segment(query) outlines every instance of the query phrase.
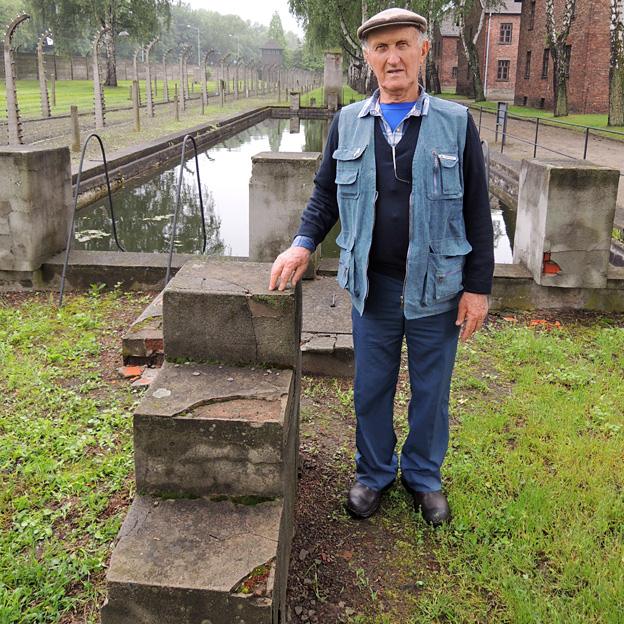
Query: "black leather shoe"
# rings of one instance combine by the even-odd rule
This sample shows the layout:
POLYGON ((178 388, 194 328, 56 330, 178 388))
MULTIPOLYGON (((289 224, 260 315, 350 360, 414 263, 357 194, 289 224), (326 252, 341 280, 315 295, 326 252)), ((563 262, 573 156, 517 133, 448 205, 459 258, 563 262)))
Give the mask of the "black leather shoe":
POLYGON ((401 474, 401 481, 406 490, 412 495, 415 511, 420 511, 425 522, 435 527, 439 526, 450 521, 451 515, 449 506, 446 497, 441 491, 427 492, 417 492, 411 488, 401 474))
POLYGON ((346 503, 346 509, 353 518, 364 519, 373 515, 379 507, 383 493, 391 487, 394 482, 391 483, 382 490, 378 491, 372 489, 356 480, 349 491, 346 503))

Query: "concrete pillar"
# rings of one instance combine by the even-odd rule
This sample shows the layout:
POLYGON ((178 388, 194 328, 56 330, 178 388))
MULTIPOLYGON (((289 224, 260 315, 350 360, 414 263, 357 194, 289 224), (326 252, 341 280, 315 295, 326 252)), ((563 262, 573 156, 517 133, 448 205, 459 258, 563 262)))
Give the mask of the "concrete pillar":
POLYGON ((342 52, 325 52, 324 81, 325 105, 328 106, 330 101, 338 107, 342 106, 342 88, 343 84, 342 65, 342 52))
POLYGON ((300 107, 300 94, 298 91, 294 91, 290 93, 290 110, 293 111, 299 111, 300 107))
POLYGON ((513 261, 525 265, 531 272, 536 283, 541 285, 571 288, 605 288, 607 284, 607 272, 620 171, 598 166, 585 161, 555 160, 523 160, 519 183, 518 209, 514 242, 513 261))
POLYGON ((64 249, 69 225, 71 201, 71 178, 70 153, 68 148, 29 147, 3 147, 0 151, 0 178, 3 182, 0 186, 0 272, 30 272, 38 270, 43 262, 64 249))
MULTIPOLYGON (((320 164, 321 154, 317 152, 290 153, 286 152, 262 152, 252 157, 252 174, 250 182, 249 209, 249 259, 261 262, 272 262, 276 256, 289 246, 299 226, 302 213, 312 192, 314 176, 320 164)), ((319 249, 312 256, 309 270, 304 277, 314 278, 319 258, 319 249)))

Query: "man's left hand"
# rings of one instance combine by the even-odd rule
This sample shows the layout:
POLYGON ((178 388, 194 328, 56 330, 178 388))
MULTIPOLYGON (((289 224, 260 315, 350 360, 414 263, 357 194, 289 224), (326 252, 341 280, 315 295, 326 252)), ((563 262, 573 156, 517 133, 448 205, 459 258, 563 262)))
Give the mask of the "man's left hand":
POLYGON ((487 295, 464 292, 461 297, 458 308, 458 314, 456 322, 456 326, 463 326, 461 331, 460 338, 461 342, 466 342, 475 332, 480 330, 487 316, 489 305, 487 295))

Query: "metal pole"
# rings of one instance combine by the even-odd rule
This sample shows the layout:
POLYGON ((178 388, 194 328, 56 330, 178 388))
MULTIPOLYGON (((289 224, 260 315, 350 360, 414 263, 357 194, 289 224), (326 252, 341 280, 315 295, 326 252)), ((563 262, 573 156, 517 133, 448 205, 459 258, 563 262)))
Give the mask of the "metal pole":
POLYGON ((479 117, 479 126, 478 124, 479 135, 481 132, 481 128, 482 120, 483 108, 481 105, 479 108, 480 112, 479 117))
POLYGON ((174 105, 175 117, 175 121, 179 121, 180 117, 180 108, 179 103, 178 88, 178 84, 174 82, 174 105))
POLYGON ((589 133, 589 127, 586 127, 585 136, 583 159, 584 160, 586 160, 587 156, 588 147, 589 133))
POLYGON ((503 153, 505 144, 506 137, 507 121, 507 112, 505 111, 503 122, 502 136, 501 139, 501 154, 503 153))
POLYGON ((537 149, 538 141, 538 135, 539 131, 540 119, 538 116, 536 119, 536 129, 535 134, 534 147, 533 158, 536 158, 537 149))

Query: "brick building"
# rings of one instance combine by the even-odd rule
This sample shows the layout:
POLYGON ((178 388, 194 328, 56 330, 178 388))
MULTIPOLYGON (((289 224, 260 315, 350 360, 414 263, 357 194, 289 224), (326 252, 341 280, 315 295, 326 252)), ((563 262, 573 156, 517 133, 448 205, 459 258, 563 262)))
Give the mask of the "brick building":
POLYGON ((435 24, 432 39, 432 48, 431 52, 433 60, 437 68, 442 91, 453 90, 456 88, 458 68, 459 29, 452 17, 446 16, 439 25, 435 24))
MULTIPOLYGON (((577 0, 574 17, 568 38, 569 54, 568 103, 570 112, 583 113, 608 113, 610 45, 610 3, 605 0, 577 0)), ((554 108, 553 95, 553 60, 548 48, 546 30, 545 0, 523 0, 516 80, 516 92, 514 100, 516 104, 549 109, 554 108)), ((555 0, 555 24, 560 28, 565 0, 555 0)))
MULTIPOLYGON (((521 4, 515 0, 505 0, 504 6, 486 14, 481 32, 476 44, 482 79, 486 98, 490 100, 514 101, 520 25, 521 4)), ((469 96, 474 96, 472 76, 462 47, 460 44, 458 66, 457 93, 469 96)), ((466 21, 469 37, 472 37, 478 28, 481 10, 480 3, 475 2, 472 10, 466 21)))

